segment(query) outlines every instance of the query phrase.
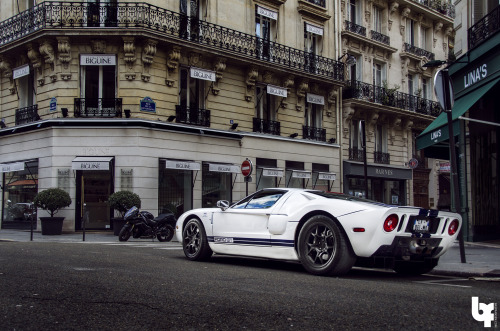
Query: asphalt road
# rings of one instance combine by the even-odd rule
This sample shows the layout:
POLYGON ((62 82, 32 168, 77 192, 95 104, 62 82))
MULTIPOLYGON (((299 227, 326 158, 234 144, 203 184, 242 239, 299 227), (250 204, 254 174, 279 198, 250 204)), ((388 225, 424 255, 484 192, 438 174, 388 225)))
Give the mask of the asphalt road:
POLYGON ((256 259, 215 256, 208 262, 192 262, 185 259, 181 249, 147 241, 130 244, 74 243, 0 242, 0 330, 243 330, 484 330, 484 324, 474 320, 471 313, 472 296, 478 296, 481 303, 500 303, 500 287, 498 282, 475 281, 459 278, 429 276, 403 277, 391 272, 355 269, 343 277, 320 277, 307 274, 299 264, 256 259))

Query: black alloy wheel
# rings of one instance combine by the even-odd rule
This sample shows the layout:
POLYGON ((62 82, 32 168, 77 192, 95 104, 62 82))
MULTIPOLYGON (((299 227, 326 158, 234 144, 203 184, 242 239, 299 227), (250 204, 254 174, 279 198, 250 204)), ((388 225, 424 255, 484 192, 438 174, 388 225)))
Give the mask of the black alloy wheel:
POLYGON ((200 220, 196 218, 191 218, 186 224, 183 231, 183 240, 182 244, 184 253, 187 258, 191 260, 205 260, 211 257, 212 251, 209 246, 205 230, 200 220))

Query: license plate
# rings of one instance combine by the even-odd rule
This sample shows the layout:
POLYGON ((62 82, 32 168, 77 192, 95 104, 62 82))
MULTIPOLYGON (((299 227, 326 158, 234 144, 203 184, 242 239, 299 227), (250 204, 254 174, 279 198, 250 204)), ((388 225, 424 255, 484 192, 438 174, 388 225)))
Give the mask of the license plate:
POLYGON ((413 230, 416 232, 428 232, 429 230, 429 221, 424 219, 417 219, 414 221, 413 230))

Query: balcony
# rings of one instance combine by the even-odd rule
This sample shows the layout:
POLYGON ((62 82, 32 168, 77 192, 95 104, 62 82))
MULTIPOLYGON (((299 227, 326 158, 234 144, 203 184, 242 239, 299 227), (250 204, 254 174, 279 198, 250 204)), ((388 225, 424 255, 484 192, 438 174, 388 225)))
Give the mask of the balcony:
POLYGON ((270 120, 266 120, 258 118, 253 118, 253 132, 258 132, 270 134, 275 135, 280 135, 280 122, 278 122, 270 120))
POLYGON ((133 30, 150 31, 159 36, 180 41, 184 45, 197 47, 201 45, 218 53, 236 54, 251 60, 256 59, 283 68, 316 75, 341 82, 344 80, 344 64, 335 60, 316 55, 273 42, 269 42, 269 58, 263 58, 259 48, 258 38, 252 35, 200 20, 145 3, 131 2, 109 3, 102 3, 98 5, 88 2, 59 2, 45 1, 34 7, 0 23, 0 46, 8 44, 34 33, 39 33, 43 30, 61 30, 61 34, 68 30, 79 29, 79 35, 99 33, 100 28, 108 33, 117 35, 126 28, 132 34, 138 32, 133 30))
POLYGON ((191 108, 184 106, 176 105, 176 123, 188 124, 193 125, 206 127, 210 127, 210 110, 198 108, 191 108))
POLYGON ((435 10, 436 11, 443 15, 447 16, 453 19, 455 18, 455 7, 451 2, 438 0, 410 0, 410 1, 421 5, 429 9, 435 10))
POLYGON ((349 21, 345 21, 345 29, 350 32, 366 37, 366 28, 362 26, 355 23, 349 21))
POLYGON ((438 102, 422 98, 417 96, 404 93, 385 89, 386 88, 358 81, 348 81, 346 87, 343 91, 343 99, 357 99, 384 105, 422 114, 436 117, 440 114, 442 110, 438 102))
POLYGON ((468 49, 470 50, 474 48, 495 34, 500 31, 500 6, 497 7, 475 24, 468 29, 468 49))
POLYGON ((74 117, 99 118, 105 118, 122 117, 122 98, 74 98, 74 117))
POLYGON ((364 162, 364 149, 361 149, 357 147, 352 147, 354 148, 349 148, 349 160, 355 161, 364 162))
POLYGON ((417 47, 408 43, 404 43, 403 47, 403 51, 420 57, 425 57, 430 60, 434 60, 435 55, 433 53, 417 47))
POLYGON ((313 140, 326 142, 326 129, 308 126, 303 126, 303 138, 313 140))
POLYGON ((30 106, 22 108, 17 109, 15 113, 15 125, 27 124, 28 123, 34 122, 40 120, 40 116, 38 114, 38 105, 32 105, 34 106, 30 106))
POLYGON ((373 30, 371 30, 371 39, 378 42, 388 45, 390 45, 390 37, 382 34, 373 30))
POLYGON ((391 154, 378 151, 375 151, 374 154, 374 163, 385 164, 390 164, 390 155, 391 154))

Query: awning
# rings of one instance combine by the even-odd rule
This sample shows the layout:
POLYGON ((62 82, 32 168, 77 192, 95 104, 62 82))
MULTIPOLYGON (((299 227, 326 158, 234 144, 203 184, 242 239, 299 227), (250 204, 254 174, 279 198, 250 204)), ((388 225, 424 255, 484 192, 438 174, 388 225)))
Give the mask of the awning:
POLYGON ((110 163, 113 159, 113 157, 76 157, 72 162, 72 170, 110 170, 110 163))
POLYGON ((240 169, 239 166, 228 164, 218 164, 210 163, 209 166, 209 171, 214 172, 234 173, 240 173, 240 169))
POLYGON ((165 161, 166 167, 167 169, 188 170, 197 171, 201 170, 201 166, 200 164, 196 162, 184 161, 171 160, 167 160, 165 161))
POLYGON ((13 182, 8 184, 8 186, 23 186, 38 185, 38 180, 36 179, 25 179, 23 180, 17 180, 13 182))
MULTIPOLYGON (((417 137, 416 146, 417 150, 426 148, 449 139, 449 132, 447 124, 447 114, 443 112, 417 137)), ((467 94, 455 101, 452 111, 453 127, 454 136, 457 136, 460 132, 460 127, 458 118, 464 114, 495 85, 500 79, 498 78, 467 94)))

